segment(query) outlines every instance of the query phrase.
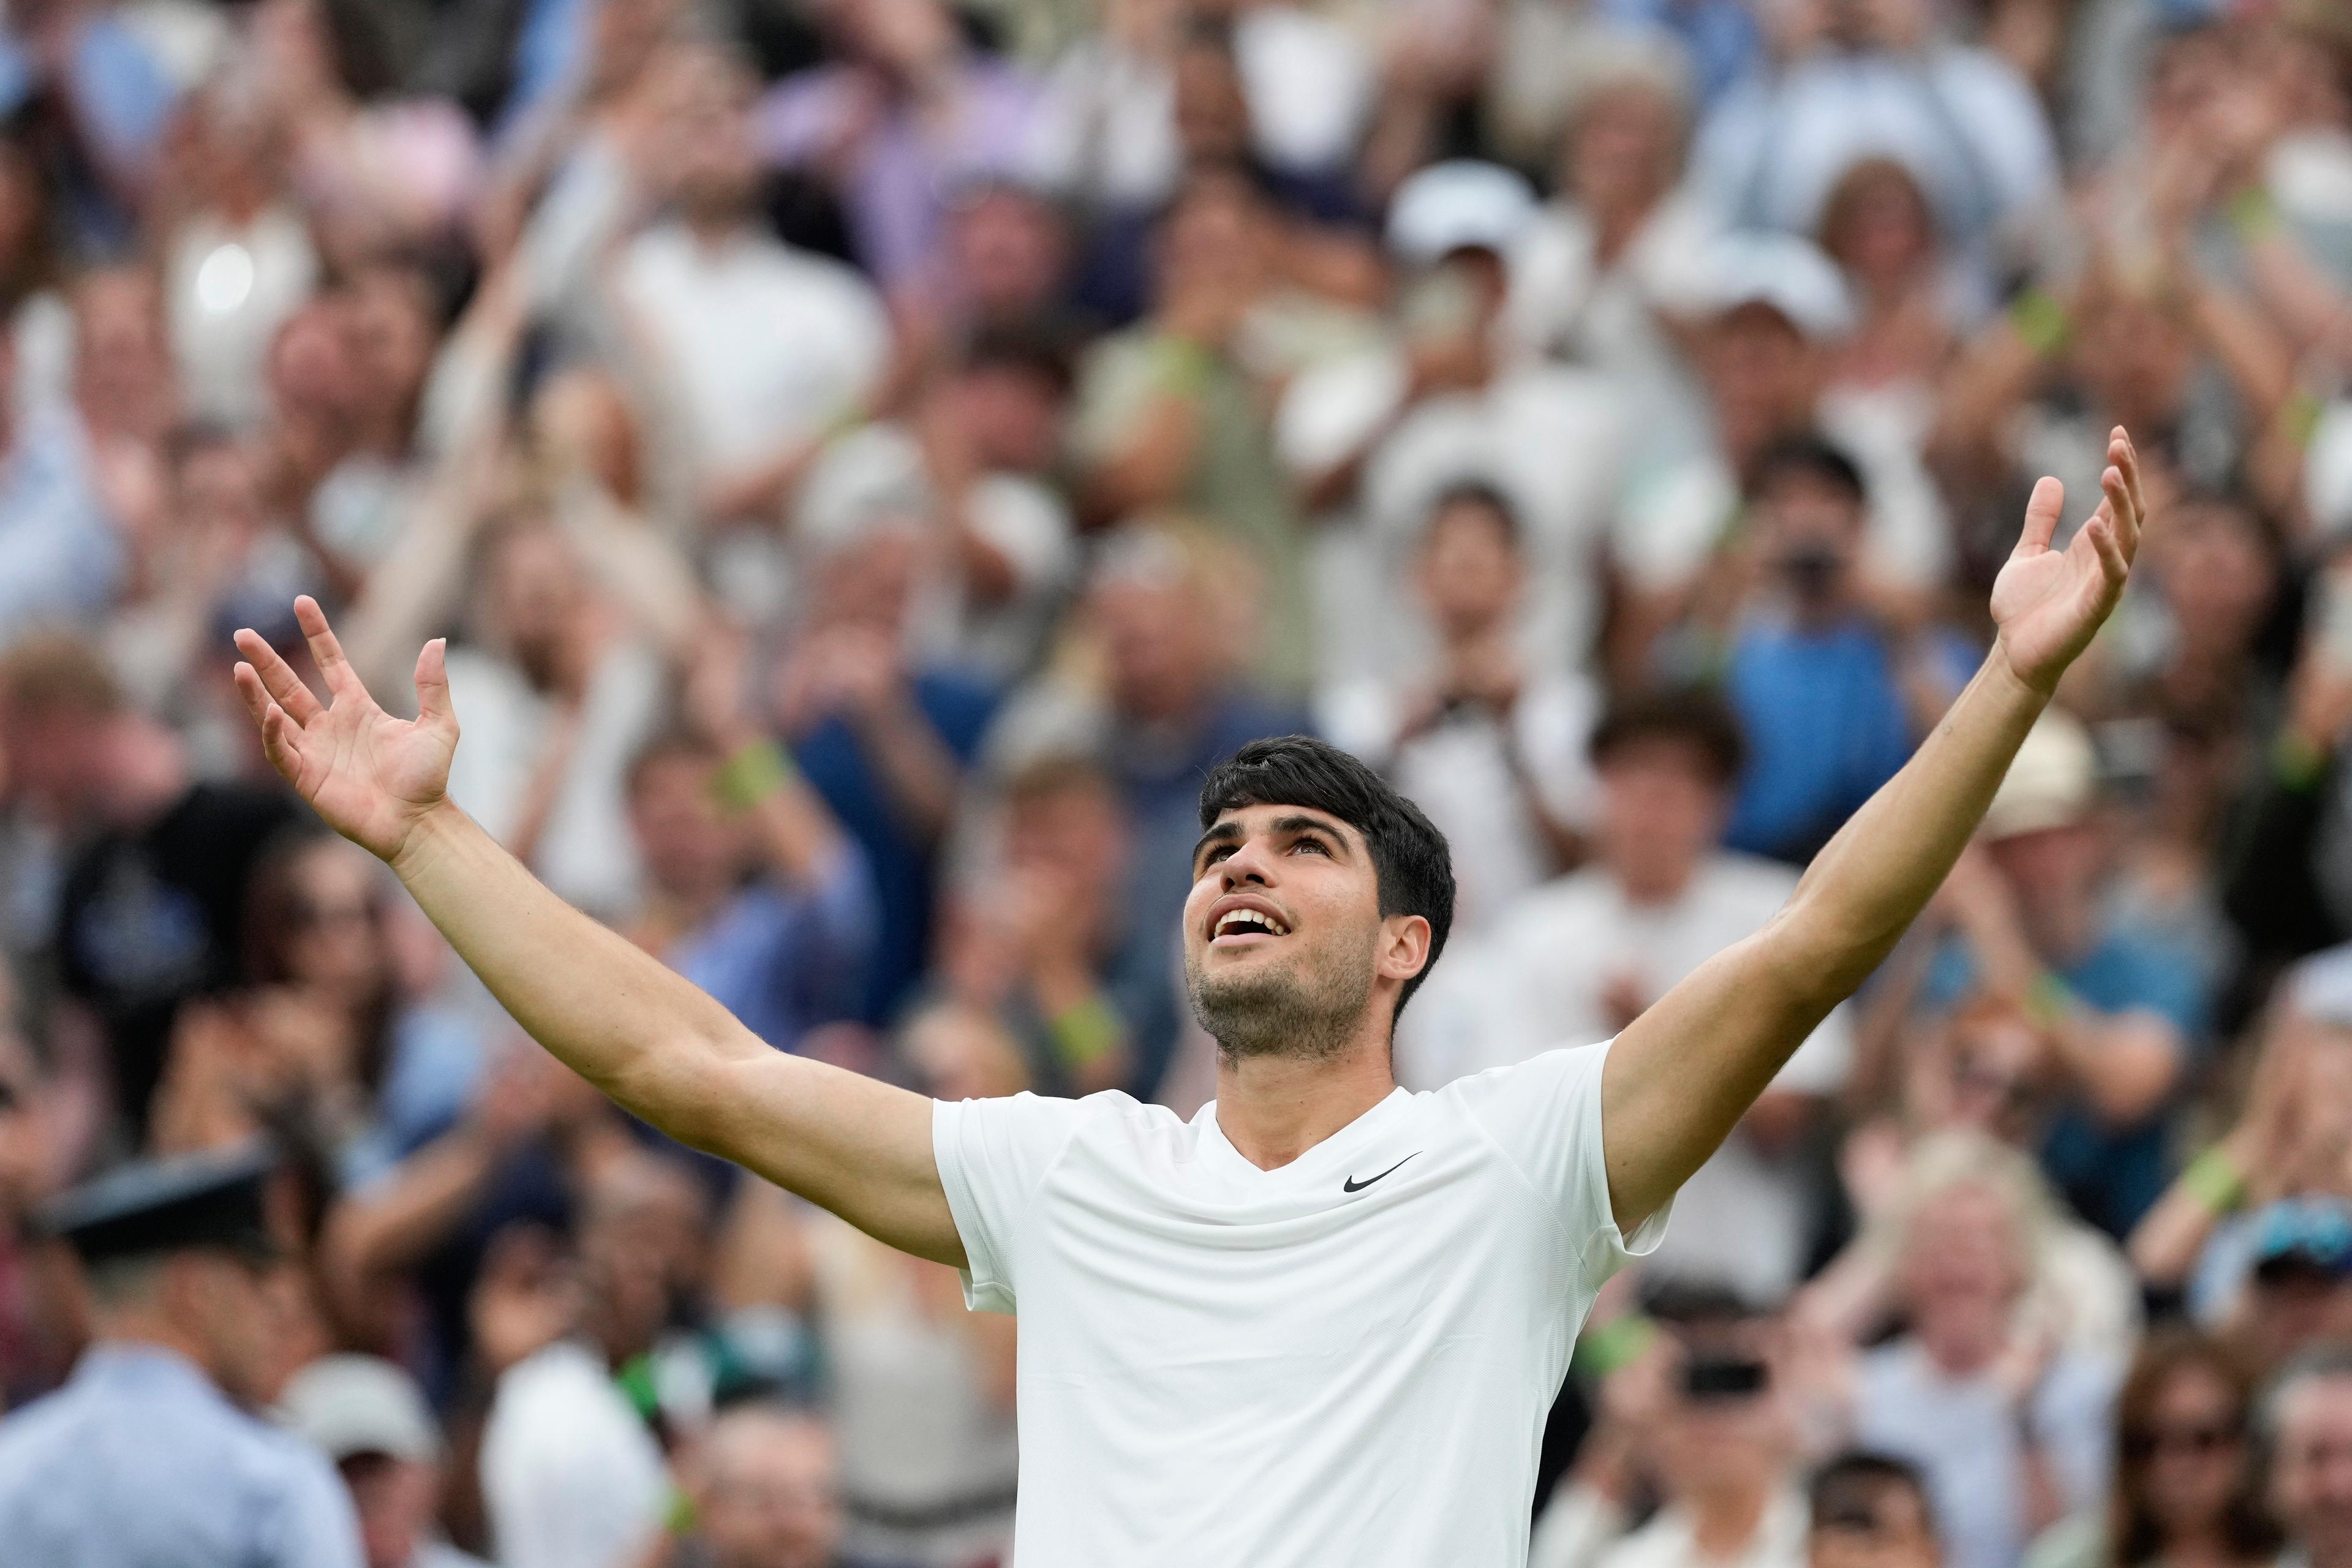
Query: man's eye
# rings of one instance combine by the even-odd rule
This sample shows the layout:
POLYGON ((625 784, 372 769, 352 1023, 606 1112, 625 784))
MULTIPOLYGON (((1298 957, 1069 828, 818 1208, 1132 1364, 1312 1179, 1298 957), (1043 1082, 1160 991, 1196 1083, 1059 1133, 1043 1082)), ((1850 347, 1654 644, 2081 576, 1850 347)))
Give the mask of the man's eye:
POLYGON ((1330 852, 1328 846, 1319 840, 1311 838, 1302 838, 1294 845, 1294 849, 1304 850, 1311 850, 1328 858, 1330 852))

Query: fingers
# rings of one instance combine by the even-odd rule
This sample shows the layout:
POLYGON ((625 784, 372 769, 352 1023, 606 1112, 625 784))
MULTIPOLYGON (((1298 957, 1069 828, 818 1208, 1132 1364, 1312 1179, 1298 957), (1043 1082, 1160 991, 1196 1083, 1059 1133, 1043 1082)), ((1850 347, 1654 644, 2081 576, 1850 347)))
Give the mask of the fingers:
POLYGON ((414 677, 420 717, 437 725, 444 722, 454 724, 454 714, 450 700, 446 667, 446 638, 436 638, 425 644, 417 659, 414 677))
POLYGON ((350 696, 365 699, 364 687, 350 665, 320 606, 311 595, 299 595, 294 602, 295 614, 312 655, 331 692, 337 698, 350 696))
POLYGON ((273 767, 290 784, 298 784, 300 771, 300 752, 297 731, 284 710, 271 702, 262 719, 263 752, 273 767))
POLYGON ((2117 468, 2110 467, 2102 475, 2103 500, 2101 510, 2114 526, 2117 545, 2127 562, 2136 552, 2139 533, 2137 508, 2125 478, 2117 468))
MULTIPOLYGON (((238 668, 255 673, 256 684, 282 707, 299 727, 305 727, 324 710, 296 672, 257 632, 246 627, 236 632, 233 641, 249 662, 238 668)), ((257 723, 261 716, 260 708, 253 709, 257 723)), ((244 683, 242 675, 239 679, 241 690, 244 683)))
POLYGON ((2027 506, 2022 531, 2015 553, 2032 554, 2049 548, 2062 516, 2064 496, 2063 483, 2053 477, 2045 476, 2037 481, 2027 506))
POLYGON ((2138 529, 2145 521, 2147 511, 2141 465, 2135 446, 2124 426, 2118 426, 2111 433, 2109 460, 2122 474, 2131 504, 2132 525, 2135 540, 2138 529))
POLYGON ((2116 535, 2116 527, 2103 502, 2102 511, 2087 523, 2084 530, 2099 560, 2106 585, 2111 590, 2119 590, 2128 574, 2129 565, 2116 535))

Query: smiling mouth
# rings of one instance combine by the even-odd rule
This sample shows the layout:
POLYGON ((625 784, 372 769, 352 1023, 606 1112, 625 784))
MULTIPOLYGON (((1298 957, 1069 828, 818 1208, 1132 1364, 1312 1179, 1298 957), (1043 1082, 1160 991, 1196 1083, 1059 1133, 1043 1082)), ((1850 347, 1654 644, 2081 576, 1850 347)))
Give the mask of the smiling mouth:
POLYGON ((1291 928, 1278 918, 1265 911, 1250 908, 1237 908, 1227 911, 1218 919, 1211 933, 1211 945, 1238 944, 1254 940, 1269 940, 1288 935, 1291 928))

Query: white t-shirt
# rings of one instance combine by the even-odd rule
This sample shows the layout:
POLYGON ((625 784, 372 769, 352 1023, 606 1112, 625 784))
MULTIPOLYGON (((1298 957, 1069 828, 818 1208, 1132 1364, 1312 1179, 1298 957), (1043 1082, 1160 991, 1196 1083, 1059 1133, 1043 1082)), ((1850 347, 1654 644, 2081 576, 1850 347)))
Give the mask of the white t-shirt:
MULTIPOLYGON (((1358 527, 1324 529, 1318 544, 1318 622, 1325 641, 1318 668, 1326 679, 1408 672, 1428 665, 1433 639, 1414 608, 1409 574, 1434 501, 1449 488, 1474 479, 1501 491, 1517 511, 1529 573, 1521 647, 1535 668, 1580 666, 1591 651, 1601 624, 1602 566, 1617 553, 1618 504, 1629 437, 1621 392, 1604 377, 1562 364, 1529 364, 1510 369, 1481 391, 1432 395, 1404 414, 1363 462, 1358 527)), ((1276 413, 1278 455, 1292 474, 1312 474, 1343 459, 1392 416, 1407 392, 1408 374, 1402 353, 1381 348, 1303 371, 1290 384, 1276 413)), ((1700 539, 1694 552, 1694 569, 1709 540, 1700 539)))
MULTIPOLYGON (((1667 904, 1635 904, 1606 871, 1595 866, 1558 879, 1500 911, 1484 941, 1447 957, 1399 1022, 1399 1075, 1409 1084, 1435 1084, 1538 1053, 1559 1033, 1588 1038, 1616 1027, 1603 998, 1616 975, 1627 975, 1652 1003, 1711 957, 1756 931, 1782 906, 1796 883, 1795 874, 1779 864, 1724 852, 1699 867, 1680 898, 1667 904)), ((1768 1154, 1738 1130, 1685 1186, 1676 1202, 1681 1223, 1654 1267, 1727 1282, 1760 1300, 1777 1300, 1797 1282, 1809 1240, 1810 1193, 1802 1163, 1768 1154)), ((1777 1089, 1828 1095, 1843 1084, 1852 1058, 1851 1023, 1842 1006, 1807 1038, 1772 1082, 1777 1089)))
POLYGON ((845 412, 880 380, 891 350, 887 314, 873 287, 847 266, 748 231, 714 245, 699 239, 680 223, 648 229, 630 242, 621 258, 619 283, 623 297, 652 339, 701 474, 759 459, 845 412))
POLYGON ((635 1560, 659 1529, 668 1497, 667 1473, 658 1443, 619 1393, 600 1360, 582 1345, 569 1341, 553 1343, 511 1367, 500 1377, 484 1430, 479 1464, 482 1488, 500 1563, 507 1568, 620 1568, 635 1560))
POLYGON ((1601 1140, 1601 1046, 1559 1051, 1421 1095, 1400 1089, 1285 1167, 1260 1171, 1226 1142, 1211 1102, 1189 1121, 1121 1094, 940 1102, 932 1126, 937 1165, 969 1258, 965 1293, 974 1308, 1019 1312, 1020 1494, 1014 1559, 1023 1568, 1185 1568, 1230 1563, 1259 1568, 1522 1568, 1541 1428, 1595 1291, 1628 1258, 1654 1247, 1665 1222, 1661 1210, 1626 1244, 1611 1216, 1601 1140))

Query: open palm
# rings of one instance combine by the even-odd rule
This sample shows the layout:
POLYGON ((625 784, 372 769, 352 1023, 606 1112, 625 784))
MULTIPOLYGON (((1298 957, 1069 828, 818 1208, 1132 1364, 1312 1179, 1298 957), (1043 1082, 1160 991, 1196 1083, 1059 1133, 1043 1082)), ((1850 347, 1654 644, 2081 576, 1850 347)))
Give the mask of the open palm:
POLYGON ((1990 602, 2001 645, 2015 673, 2041 690, 2051 691, 2118 602, 2139 542, 2145 517, 2137 456, 2122 426, 2111 433, 2100 506, 2063 551, 2051 548, 2065 497, 2062 482, 2045 476, 2032 491, 2020 541, 1995 580, 1990 602))
POLYGON ((275 768, 333 829, 388 861, 400 852, 415 825, 443 801, 458 729, 450 707, 442 641, 429 642, 418 658, 415 677, 420 711, 415 721, 394 719, 374 701, 346 658, 320 607, 307 595, 295 600, 296 615, 330 694, 323 705, 279 655, 249 628, 236 633, 236 644, 247 659, 235 671, 239 689, 262 731, 265 752, 275 768))

